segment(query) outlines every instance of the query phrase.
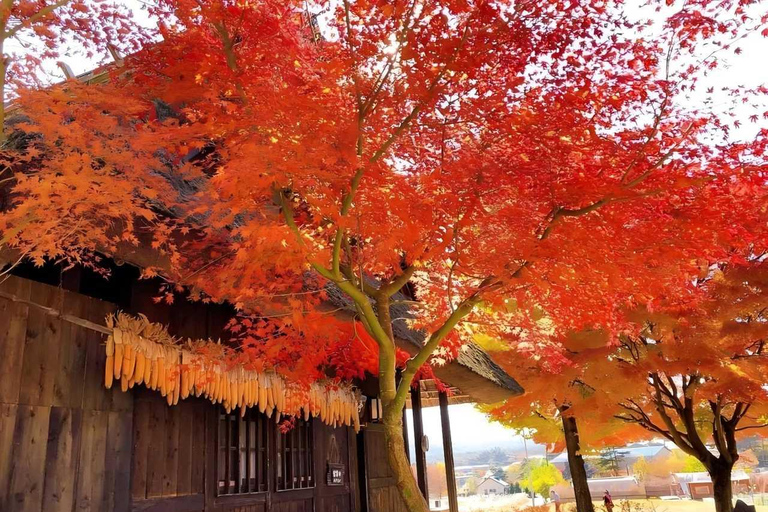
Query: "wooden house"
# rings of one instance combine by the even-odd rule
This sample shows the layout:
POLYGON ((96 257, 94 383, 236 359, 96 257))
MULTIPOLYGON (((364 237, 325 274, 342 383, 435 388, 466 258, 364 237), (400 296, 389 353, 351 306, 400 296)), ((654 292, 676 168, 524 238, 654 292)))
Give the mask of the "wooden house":
POLYGON ((508 483, 492 476, 488 476, 482 480, 482 481, 477 487, 476 494, 485 496, 492 495, 499 495, 506 494, 509 487, 508 483))
MULTIPOLYGON (((714 487, 711 478, 707 472, 693 472, 691 473, 674 473, 672 476, 673 485, 677 488, 682 496, 697 500, 701 500, 714 497, 714 487)), ((750 477, 745 471, 739 470, 735 470, 732 474, 731 479, 733 494, 739 494, 749 492, 750 486, 750 477)))
MULTIPOLYGON (((387 463, 383 431, 377 423, 377 385, 373 377, 354 384, 362 395, 359 434, 350 426, 328 425, 317 418, 299 419, 289 431, 279 429, 275 414, 271 419, 254 407, 244 415, 192 395, 172 406, 158 393, 138 385, 123 392, 120 385, 105 388, 107 315, 119 309, 167 326, 170 334, 197 339, 220 337, 232 312, 230 307, 180 301, 172 306, 154 303, 157 283, 138 279, 138 269, 127 264, 113 267, 110 281, 78 268, 64 272, 53 266, 36 269, 20 265, 12 275, 0 277, 0 509, 4 512, 133 512, 145 511, 190 512, 236 511, 241 512, 384 512, 404 510, 387 463)), ((476 346, 471 346, 457 361, 436 370, 437 376, 454 388, 451 398, 429 382, 421 382, 411 396, 416 436, 421 437, 421 406, 441 405, 451 510, 457 511, 447 406, 449 402, 496 401, 521 391, 518 385, 476 346)), ((398 344, 411 351, 421 342, 420 333, 409 332, 406 325, 397 326, 398 344)), ((415 443, 419 485, 427 496, 426 467, 422 443, 415 443)))

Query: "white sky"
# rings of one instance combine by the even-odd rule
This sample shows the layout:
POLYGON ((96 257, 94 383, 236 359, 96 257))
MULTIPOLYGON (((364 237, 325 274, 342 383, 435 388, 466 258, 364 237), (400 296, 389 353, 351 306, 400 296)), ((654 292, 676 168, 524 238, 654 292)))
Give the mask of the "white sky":
MULTIPOLYGON (((473 404, 462 404, 449 406, 449 412, 454 452, 480 451, 497 447, 510 451, 520 452, 524 450, 523 438, 510 429, 506 428, 495 422, 490 422, 484 414, 475 409, 473 404)), ((441 450, 442 444, 442 437, 440 413, 439 407, 429 407, 422 410, 424 430, 430 441, 431 450, 441 450)), ((530 441, 526 441, 529 455, 543 455, 546 448, 542 445, 537 445, 530 441)), ((412 410, 409 409, 406 415, 409 429, 409 440, 412 454, 414 439, 412 410)))

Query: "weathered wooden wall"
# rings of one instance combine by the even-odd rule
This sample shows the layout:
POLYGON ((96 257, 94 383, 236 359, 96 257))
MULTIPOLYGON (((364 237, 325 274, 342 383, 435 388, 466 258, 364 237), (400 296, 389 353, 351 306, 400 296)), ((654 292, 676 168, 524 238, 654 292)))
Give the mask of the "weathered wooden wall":
MULTIPOLYGON (((117 389, 106 390, 103 385, 105 359, 101 334, 64 321, 40 308, 0 296, 0 510, 7 512, 47 512, 51 511, 116 512, 129 510, 131 446, 133 411, 133 398, 117 389)), ((0 284, 0 292, 99 323, 115 306, 58 288, 10 276, 0 284)))
POLYGON ((131 496, 134 501, 164 497, 203 495, 205 491, 204 481, 206 432, 206 411, 213 406, 203 400, 191 398, 181 401, 176 407, 169 407, 164 399, 157 393, 138 387, 134 392, 134 435, 131 496))
MULTIPOLYGON (((103 384, 105 358, 102 334, 68 322, 29 302, 100 324, 115 305, 57 287, 13 276, 0 283, 0 512, 351 512, 359 510, 357 437, 351 428, 333 429, 316 421, 313 428, 315 488, 277 492, 272 465, 269 469, 269 491, 250 495, 215 497, 214 466, 218 407, 202 399, 188 399, 171 408, 158 394, 139 387, 122 394, 118 386, 106 391, 103 384), (346 466, 343 486, 326 486, 326 469, 331 453, 346 466), (329 450, 334 437, 336 450, 329 450)), ((220 337, 232 311, 224 307, 180 302, 173 306, 155 304, 156 283, 133 281, 122 295, 131 298, 120 306, 131 312, 147 314, 151 320, 166 323, 173 335, 193 337, 220 337)), ((274 455, 277 424, 269 438, 269 453, 274 455)))

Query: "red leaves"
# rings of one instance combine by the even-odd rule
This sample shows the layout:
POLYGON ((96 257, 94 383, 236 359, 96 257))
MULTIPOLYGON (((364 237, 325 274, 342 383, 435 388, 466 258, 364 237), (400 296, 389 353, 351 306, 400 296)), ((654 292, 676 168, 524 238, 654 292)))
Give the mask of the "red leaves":
MULTIPOLYGON (((35 257, 80 260, 95 249, 114 257, 145 251, 140 262, 211 300, 228 300, 246 315, 235 327, 247 353, 311 380, 330 367, 346 378, 376 371, 378 351, 364 324, 338 320, 334 315, 360 312, 328 310, 324 279, 385 281, 401 275, 405 266, 417 266, 397 321, 432 332, 468 298, 483 298, 443 344, 434 361, 449 361, 468 340, 482 338, 518 348, 555 374, 580 366, 564 350, 599 351, 607 339, 570 335, 588 328, 613 335, 632 330, 624 313, 627 307, 673 308, 691 298, 691 279, 712 261, 726 261, 748 244, 764 245, 763 192, 755 177, 765 171, 760 140, 738 146, 723 137, 727 119, 687 107, 683 97, 702 70, 691 64, 684 76, 658 80, 668 52, 658 41, 635 37, 634 26, 611 7, 584 2, 527 2, 515 16, 490 3, 429 2, 410 14, 405 4, 351 2, 349 31, 343 9, 333 14, 327 42, 310 42, 302 17, 280 1, 232 3, 163 0, 153 12, 164 24, 163 41, 126 58, 126 73, 114 72, 109 83, 24 93, 25 129, 40 134, 25 148, 4 157, 21 168, 13 188, 13 206, 2 213, 0 226, 7 243, 35 257), (755 165, 746 178, 744 161, 755 165)), ((673 14, 667 22, 692 52, 701 39, 716 38, 723 27, 716 12, 704 8, 673 14)), ((66 19, 39 26, 39 37, 49 41, 66 19)), ((124 34, 125 25, 117 20, 110 29, 124 34)))

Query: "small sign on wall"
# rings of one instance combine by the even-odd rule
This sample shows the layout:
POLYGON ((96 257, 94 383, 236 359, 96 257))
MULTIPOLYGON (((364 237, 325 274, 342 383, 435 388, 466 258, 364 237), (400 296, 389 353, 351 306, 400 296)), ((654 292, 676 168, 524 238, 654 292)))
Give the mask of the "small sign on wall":
POLYGON ((344 472, 345 468, 343 464, 329 462, 327 472, 327 485, 332 486, 339 486, 343 485, 344 477, 344 472))

